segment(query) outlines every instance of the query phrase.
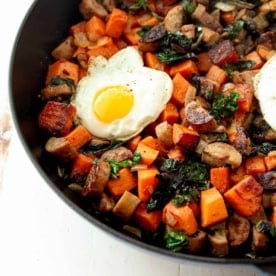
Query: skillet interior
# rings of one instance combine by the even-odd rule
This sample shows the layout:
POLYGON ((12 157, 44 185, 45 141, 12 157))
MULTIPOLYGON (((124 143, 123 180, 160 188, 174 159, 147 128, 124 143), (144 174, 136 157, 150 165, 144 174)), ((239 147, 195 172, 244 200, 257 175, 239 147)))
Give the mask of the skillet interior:
POLYGON ((38 96, 39 92, 43 86, 46 72, 48 64, 52 61, 49 52, 67 35, 69 26, 80 21, 81 15, 77 12, 79 0, 38 0, 29 11, 21 27, 13 50, 13 54, 10 69, 10 100, 13 117, 16 128, 27 153, 36 168, 45 180, 58 195, 78 213, 83 216, 96 226, 118 238, 131 244, 152 252, 168 256, 180 260, 190 260, 204 262, 219 263, 223 264, 228 263, 253 263, 257 264, 272 263, 276 263, 276 256, 270 256, 262 259, 252 260, 241 258, 225 258, 219 259, 214 257, 196 256, 180 253, 171 252, 139 241, 126 235, 115 229, 115 225, 110 225, 97 219, 95 214, 91 214, 84 203, 66 189, 66 185, 57 177, 56 168, 49 156, 44 153, 43 148, 46 138, 38 128, 37 123, 37 119, 41 106, 38 96))

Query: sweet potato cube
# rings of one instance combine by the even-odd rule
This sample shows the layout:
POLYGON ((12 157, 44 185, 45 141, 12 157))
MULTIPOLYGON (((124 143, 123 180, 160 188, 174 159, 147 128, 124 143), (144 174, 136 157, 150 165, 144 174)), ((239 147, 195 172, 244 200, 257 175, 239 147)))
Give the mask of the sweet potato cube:
POLYGON ((173 123, 173 142, 175 145, 179 145, 183 147, 185 150, 190 151, 194 149, 197 145, 200 139, 199 133, 196 131, 192 129, 186 127, 180 124, 175 123, 174 125, 173 123))
POLYGON ((251 216, 258 212, 259 209, 261 208, 262 200, 263 187, 256 181, 254 177, 250 175, 245 175, 243 179, 227 191, 224 193, 224 197, 235 211, 242 216, 251 216))
POLYGON ((204 227, 208 227, 212 225, 216 224, 224 220, 228 217, 228 214, 226 206, 223 197, 219 191, 214 187, 209 189, 201 191, 200 199, 201 221, 201 226, 204 227))
POLYGON ((253 175, 253 176, 259 174, 257 173, 262 173, 266 172, 266 168, 263 156, 256 155, 258 156, 253 156, 246 159, 245 162, 245 166, 246 174, 253 175))
POLYGON ((160 210, 156 210, 149 212, 148 213, 146 203, 141 202, 137 208, 134 213, 134 219, 137 224, 142 228, 146 230, 148 230, 154 232, 157 230, 160 225, 162 221, 162 213, 160 210))
POLYGON ((230 171, 229 167, 215 167, 210 169, 210 181, 213 186, 216 187, 219 192, 222 193, 226 192, 230 187, 230 171))
POLYGON ((276 151, 273 151, 269 152, 265 157, 264 155, 264 160, 267 170, 269 171, 275 168, 276 168, 276 151))
POLYGON ((137 171, 138 185, 138 195, 139 199, 143 202, 147 202, 150 198, 152 194, 155 190, 157 186, 158 182, 158 180, 156 176, 159 172, 157 168, 153 166, 151 166, 146 169, 142 169, 137 171))
POLYGON ((52 101, 48 101, 40 113, 38 119, 39 127, 55 136, 62 136, 68 134, 71 129, 73 125, 73 121, 76 113, 76 108, 72 105, 59 102, 52 101))
POLYGON ((125 191, 129 191, 136 187, 137 185, 137 180, 135 176, 130 170, 128 167, 125 167, 120 170, 118 174, 119 174, 117 178, 111 178, 107 184, 106 188, 113 197, 116 198, 120 197, 125 191))
POLYGON ((185 231, 188 235, 191 235, 198 231, 198 224, 193 212, 193 210, 188 206, 187 205, 179 207, 175 205, 174 205, 172 201, 168 202, 170 203, 167 203, 162 212, 162 218, 163 222, 174 229, 179 230, 185 231))

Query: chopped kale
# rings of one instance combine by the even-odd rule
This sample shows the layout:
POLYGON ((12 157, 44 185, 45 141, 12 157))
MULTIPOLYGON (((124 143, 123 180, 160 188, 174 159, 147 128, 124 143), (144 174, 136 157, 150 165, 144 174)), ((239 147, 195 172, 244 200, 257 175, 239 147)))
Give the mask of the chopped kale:
POLYGON ((74 85, 74 81, 70 78, 63 78, 59 76, 56 76, 52 78, 51 81, 51 85, 58 85, 65 84, 72 88, 74 85))
POLYGON ((236 111, 238 107, 237 102, 239 97, 239 93, 235 92, 231 92, 229 96, 221 93, 216 93, 213 100, 212 104, 211 113, 213 115, 218 119, 220 118, 224 118, 230 116, 236 111))
POLYGON ((131 161, 130 159, 124 160, 120 162, 114 160, 110 160, 109 162, 111 170, 111 177, 116 178, 118 177, 118 173, 121 168, 127 167, 131 167, 137 164, 141 159, 141 154, 137 152, 136 151, 133 155, 133 159, 131 161))
POLYGON ((228 34, 230 39, 233 39, 237 37, 244 28, 244 21, 240 20, 236 20, 233 24, 230 24, 225 27, 225 30, 228 34))
POLYGON ((174 198, 176 204, 182 203, 189 198, 194 201, 197 201, 199 198, 199 191, 205 189, 209 187, 209 167, 205 164, 192 160, 192 159, 181 163, 170 159, 165 160, 161 166, 160 172, 157 176, 159 180, 159 184, 157 188, 152 195, 147 205, 147 209, 150 211, 163 208, 167 202, 174 198))
POLYGON ((146 10, 146 8, 147 0, 136 0, 136 2, 129 6, 128 9, 130 11, 136 12, 140 10, 146 10))
POLYGON ((166 246, 167 249, 177 252, 180 251, 188 245, 188 240, 187 236, 185 232, 181 232, 171 231, 165 236, 166 246))
POLYGON ((252 144, 251 147, 251 155, 255 155, 259 153, 265 154, 265 155, 269 153, 271 151, 276 150, 276 145, 269 142, 264 142, 260 144, 252 144))
POLYGON ((233 63, 229 64, 227 63, 223 65, 224 69, 227 73, 228 76, 231 77, 233 76, 234 71, 250 70, 254 65, 255 63, 254 61, 246 60, 240 60, 240 61, 233 63))

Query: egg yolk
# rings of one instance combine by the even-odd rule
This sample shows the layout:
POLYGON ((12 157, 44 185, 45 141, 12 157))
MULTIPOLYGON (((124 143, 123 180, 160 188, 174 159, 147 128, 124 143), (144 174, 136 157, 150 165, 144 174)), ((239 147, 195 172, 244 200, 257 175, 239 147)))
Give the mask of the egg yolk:
POLYGON ((131 110, 133 106, 134 102, 134 98, 133 94, 130 89, 124 86, 118 85, 108 86, 101 89, 97 91, 93 104, 92 109, 94 113, 99 120, 104 123, 109 123, 115 120, 122 118, 128 114, 131 110))

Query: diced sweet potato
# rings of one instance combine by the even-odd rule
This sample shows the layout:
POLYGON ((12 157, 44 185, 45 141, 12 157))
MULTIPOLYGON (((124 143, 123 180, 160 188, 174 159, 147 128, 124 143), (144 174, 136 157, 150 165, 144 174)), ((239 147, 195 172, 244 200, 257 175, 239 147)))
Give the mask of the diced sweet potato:
POLYGON ((224 197, 235 211, 242 216, 251 216, 255 214, 261 208, 263 187, 257 182, 253 176, 247 175, 243 177, 243 179, 227 191, 224 193, 224 197))
POLYGON ((72 105, 59 102, 52 101, 48 101, 40 113, 38 119, 39 127, 56 136, 62 136, 68 134, 71 129, 73 125, 73 121, 76 113, 76 108, 72 105))
POLYGON ((181 146, 188 151, 190 151, 194 149, 197 145, 200 139, 199 133, 196 131, 192 129, 186 127, 182 125, 176 123, 174 124, 173 125, 173 142, 175 145, 179 145, 181 146))

